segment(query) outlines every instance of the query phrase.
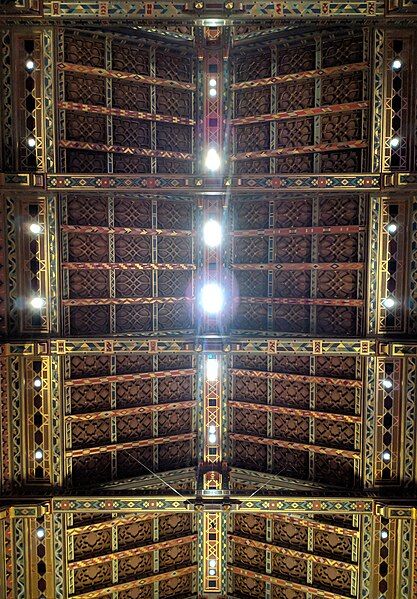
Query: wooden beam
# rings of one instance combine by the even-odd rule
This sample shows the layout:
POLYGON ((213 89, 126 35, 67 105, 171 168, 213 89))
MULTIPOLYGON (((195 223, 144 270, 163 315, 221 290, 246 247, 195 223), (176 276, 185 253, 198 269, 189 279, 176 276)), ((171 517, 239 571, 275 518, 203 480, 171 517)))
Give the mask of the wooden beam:
POLYGON ((145 447, 162 445, 168 443, 175 443, 185 441, 190 441, 196 438, 196 433, 191 432, 189 433, 185 433, 163 437, 155 437, 120 443, 114 443, 100 446, 76 449, 67 449, 65 452, 66 457, 73 458, 91 455, 96 455, 115 451, 126 450, 141 447, 145 447))
POLYGON ((350 459, 361 459, 360 451, 340 448, 333 448, 316 445, 285 440, 237 433, 230 433, 230 439, 236 441, 241 441, 247 443, 256 443, 267 446, 271 446, 300 451, 307 451, 323 455, 338 456, 350 459))
POLYGON ((351 112, 357 110, 362 110, 369 107, 369 101, 359 101, 357 102, 353 102, 323 106, 300 109, 272 114, 270 113, 258 115, 252 115, 244 117, 238 117, 229 120, 229 123, 235 126, 257 123, 279 121, 316 116, 324 114, 335 114, 347 112, 351 112))
POLYGON ((353 140, 351 141, 343 141, 339 142, 315 144, 306 146, 286 147, 282 147, 271 150, 260 150, 237 153, 230 155, 230 160, 235 161, 253 159, 271 158, 273 157, 305 154, 312 153, 319 153, 344 150, 349 149, 359 149, 367 147, 368 143, 364 140, 353 140))
POLYGON ((144 577, 127 582, 113 585, 112 586, 71 596, 71 599, 97 599, 102 597, 106 597, 110 594, 133 589, 142 587, 160 581, 192 574, 197 571, 197 565, 191 565, 171 571, 154 574, 150 576, 144 577))
POLYGON ((232 368, 228 371, 235 376, 243 376, 255 378, 279 380, 289 382, 295 382, 314 383, 339 386, 354 388, 362 388, 363 384, 361 380, 337 378, 335 377, 327 377, 312 375, 303 375, 290 373, 272 372, 244 369, 232 368))
POLYGON ((125 109, 80 103, 69 101, 61 101, 57 103, 57 107, 62 110, 70 110, 76 112, 95 114, 100 114, 110 116, 122 117, 137 120, 154 121, 175 124, 181 124, 190 126, 195 125, 195 120, 183 117, 178 117, 167 115, 162 115, 154 113, 150 113, 143 111, 137 111, 125 109))
POLYGON ((280 587, 312 594, 315 597, 325 599, 352 599, 350 595, 349 596, 343 595, 329 591, 320 590, 313 586, 283 579, 275 577, 271 575, 264 574, 245 569, 234 565, 229 565, 228 569, 230 572, 272 584, 280 587))
MULTIPOLYGON (((61 231, 65 233, 85 233, 115 235, 144 236, 177 237, 195 237, 196 233, 195 230, 165 229, 128 227, 112 227, 88 225, 75 225, 63 224, 61 227, 61 231)), ((342 227, 328 227, 326 229, 338 229, 342 227)), ((333 232, 327 230, 323 232, 333 232)), ((348 230, 347 232, 357 232, 348 230)), ((344 227, 347 229, 350 227, 344 227)))
POLYGON ((97 377, 86 377, 67 380, 63 383, 67 387, 71 387, 85 385, 94 385, 106 383, 121 382, 126 382, 138 380, 144 380, 161 379, 170 377, 191 376, 196 373, 196 369, 192 368, 182 369, 159 371, 149 372, 131 373, 111 375, 105 375, 97 377))
POLYGON ((241 82, 233 83, 229 86, 232 90, 236 90, 266 86, 297 81, 302 81, 310 79, 321 78, 328 76, 333 76, 341 74, 363 71, 368 69, 368 63, 364 62, 360 62, 347 65, 334 66, 311 70, 265 78, 241 82))
POLYGON ((245 409, 276 414, 286 414, 290 416, 309 417, 319 420, 323 420, 339 422, 356 423, 360 424, 362 421, 362 417, 358 415, 342 414, 317 411, 300 409, 288 407, 263 404, 253 403, 233 400, 229 400, 228 405, 233 408, 245 409))
POLYGON ((346 226, 323 226, 303 227, 258 229, 244 230, 236 230, 229 233, 232 237, 267 237, 274 236, 278 237, 297 236, 302 236, 320 234, 343 234, 360 233, 366 231, 366 227, 362 225, 348 225, 346 226))
POLYGON ((301 526, 313 528, 327 532, 333 533, 345 536, 356 537, 360 537, 360 531, 355 529, 348 528, 338 525, 328 523, 324 523, 314 519, 292 516, 285 514, 271 514, 259 512, 256 516, 266 519, 271 519, 275 521, 279 521, 296 525, 297 526, 301 526))
POLYGON ((315 263, 307 262, 293 262, 287 263, 281 262, 279 263, 233 263, 230 267, 234 270, 269 270, 292 271, 299 271, 312 270, 317 271, 363 270, 364 266, 363 262, 347 262, 343 263, 321 262, 315 263))
POLYGON ((336 560, 335 559, 321 556, 314 553, 309 553, 277 545, 259 541, 252 539, 229 533, 228 538, 238 544, 256 548, 274 553, 295 559, 300 559, 306 561, 324 565, 345 570, 345 571, 356 572, 359 568, 358 564, 336 560))
POLYGON ((126 305, 147 304, 151 305, 156 304, 171 304, 184 301, 191 302, 196 298, 183 296, 184 297, 139 297, 127 298, 123 297, 115 298, 77 298, 63 299, 61 302, 63 306, 78 306, 115 305, 113 306, 122 305, 126 305))
POLYGON ((65 415, 65 422, 75 422, 92 421, 115 417, 127 416, 129 415, 150 413, 161 412, 167 410, 183 410, 195 407, 197 402, 194 400, 188 400, 190 401, 153 404, 128 408, 124 408, 95 412, 65 415))
POLYGON ((128 155, 134 155, 146 157, 150 157, 174 159, 178 160, 191 161, 195 159, 194 155, 190 153, 175 151, 162 150, 146 148, 130 147, 83 141, 65 140, 66 139, 59 141, 59 146, 66 149, 91 150, 101 152, 128 155))
POLYGON ((128 80, 137 82, 143 84, 160 86, 189 91, 196 91, 196 86, 194 83, 171 80, 134 73, 89 66, 65 62, 63 63, 57 63, 57 69, 63 71, 80 73, 119 80, 128 80))
POLYGON ((102 530, 110 529, 113 527, 129 525, 149 520, 153 520, 158 515, 151 513, 144 513, 136 516, 115 518, 104 521, 68 528, 66 532, 68 536, 74 536, 79 534, 83 534, 91 532, 96 532, 102 530))
POLYGON ((148 270, 152 271, 159 270, 196 270, 196 264, 170 263, 139 263, 111 262, 113 263, 105 262, 63 262, 61 265, 62 268, 70 270, 94 270, 98 269, 105 270, 148 270))
POLYGON ((99 563, 102 563, 113 560, 117 560, 140 555, 160 550, 191 543, 197 541, 197 534, 193 534, 182 537, 166 540, 151 544, 124 550, 103 555, 76 561, 70 562, 68 564, 68 570, 75 570, 81 568, 86 568, 99 563))
POLYGON ((359 307, 363 306, 364 302, 362 299, 345 299, 341 298, 337 299, 333 298, 298 298, 276 297, 272 298, 262 297, 253 297, 242 296, 234 298, 234 302, 257 304, 293 305, 318 306, 326 305, 335 306, 344 306, 359 307))

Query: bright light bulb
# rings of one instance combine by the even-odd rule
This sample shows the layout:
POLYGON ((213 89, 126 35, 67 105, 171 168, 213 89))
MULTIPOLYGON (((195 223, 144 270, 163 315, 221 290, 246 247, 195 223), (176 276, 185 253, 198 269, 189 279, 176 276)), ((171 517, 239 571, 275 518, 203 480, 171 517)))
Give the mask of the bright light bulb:
POLYGON ((387 539, 389 535, 388 536, 388 531, 384 529, 384 530, 381 531, 381 538, 382 540, 386 540, 387 539))
POLYGON ((400 143, 400 138, 397 136, 396 136, 392 138, 391 139, 389 143, 391 147, 391 148, 395 149, 399 147, 400 143))
POLYGON ((216 432, 216 426, 214 425, 210 425, 208 428, 209 433, 211 434, 215 434, 216 432))
POLYGON ((210 148, 207 152, 205 163, 206 168, 211 171, 215 171, 219 170, 220 166, 220 158, 218 153, 216 149, 214 148, 210 148))
POLYGON ((32 308, 37 310, 42 308, 44 306, 45 302, 45 301, 43 298, 39 297, 35 297, 31 299, 30 303, 32 308))
POLYGON ((40 377, 36 377, 33 382, 33 385, 35 389, 40 389, 42 386, 42 381, 40 377))
POLYGON ((41 449, 37 449, 35 452, 35 459, 37 460, 41 460, 43 457, 43 451, 41 449))
POLYGON ((210 576, 214 576, 216 573, 217 572, 213 569, 209 569, 209 574, 210 576))
POLYGON ((26 60, 25 65, 26 70, 30 72, 34 70, 35 66, 35 64, 33 60, 29 58, 29 59, 26 60))
POLYGON ((384 451, 382 455, 382 459, 386 462, 389 462, 391 458, 391 455, 389 451, 384 451))
POLYGON ((45 529, 42 527, 38 527, 36 531, 36 534, 39 539, 43 539, 45 536, 45 529))
POLYGON ((391 223, 387 225, 387 230, 390 234, 394 234, 397 230, 398 227, 397 226, 395 223, 391 223))
POLYGON ((27 144, 29 148, 35 148, 36 144, 36 141, 34 137, 33 136, 29 136, 27 140, 27 144))
POLYGON ((32 234, 38 235, 42 232, 42 228, 40 224, 35 222, 33 223, 31 223, 29 229, 32 234))
POLYGON ((389 297, 383 299, 382 303, 384 307, 389 309, 394 307, 395 303, 395 301, 393 298, 389 297))
POLYGON ((216 79, 212 78, 209 81, 209 86, 212 87, 216 87, 217 83, 216 79))
POLYGON ((391 380, 389 379, 383 379, 382 381, 382 385, 385 389, 389 390, 393 388, 393 384, 391 380))
POLYGON ((214 559, 210 559, 209 562, 209 567, 211 568, 215 568, 216 566, 216 560, 214 559))
POLYGON ((204 241, 206 245, 213 248, 219 246, 221 241, 221 227, 220 223, 210 218, 204 225, 203 229, 203 233, 204 241))
POLYGON ((201 305, 203 309, 206 313, 214 315, 219 313, 223 309, 224 303, 224 295, 222 287, 215 283, 208 283, 204 285, 201 291, 201 305))
POLYGON ((395 59, 394 59, 391 66, 394 71, 398 71, 402 68, 402 64, 403 64, 401 60, 397 58, 395 59))
POLYGON ((215 444, 217 441, 217 436, 214 434, 210 434, 208 438, 209 439, 209 443, 211 444, 215 444))
POLYGON ((217 359, 218 358, 209 357, 206 362, 206 377, 207 381, 212 382, 217 380, 218 379, 219 369, 219 363, 217 359))
POLYGON ((217 95, 217 90, 215 88, 211 88, 210 87, 209 92, 210 97, 216 97, 217 95))

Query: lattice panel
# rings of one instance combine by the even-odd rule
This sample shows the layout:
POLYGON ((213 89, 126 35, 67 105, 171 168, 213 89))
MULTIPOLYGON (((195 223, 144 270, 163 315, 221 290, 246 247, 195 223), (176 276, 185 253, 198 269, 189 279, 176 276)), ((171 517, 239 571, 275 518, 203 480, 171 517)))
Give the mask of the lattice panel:
POLYGON ((192 330, 194 326, 194 277, 195 263, 194 218, 195 202, 164 198, 156 199, 118 195, 85 197, 80 194, 71 194, 62 198, 61 207, 62 224, 61 233, 63 278, 62 298, 65 334, 84 335, 96 335, 110 333, 143 333, 147 331, 192 330))
POLYGON ((194 166, 194 144, 195 108, 194 57, 191 49, 179 45, 175 52, 161 44, 157 49, 151 43, 131 37, 63 29, 59 35, 58 53, 59 107, 59 139, 61 171, 75 173, 192 173, 194 166))
POLYGON ((233 354, 230 372, 232 379, 229 403, 230 447, 233 464, 239 468, 267 471, 291 478, 315 480, 338 487, 361 483, 361 428, 362 364, 359 358, 336 356, 331 357, 294 355, 269 357, 266 364, 253 354, 242 356, 233 354))
POLYGON ((182 596, 185 591, 192 594, 195 584, 195 579, 192 575, 196 568, 196 535, 194 518, 188 515, 163 515, 156 512, 139 515, 120 514, 116 515, 109 514, 97 521, 91 514, 85 512, 76 516, 71 514, 66 516, 66 534, 67 548, 65 565, 67 572, 68 595, 99 592, 126 598, 153 597, 158 588, 160 597, 182 596), (160 594, 161 586, 165 589, 164 594, 160 594))
POLYGON ((296 197, 277 200, 235 201, 231 218, 234 313, 233 328, 240 330, 273 330, 282 333, 329 333, 347 336, 362 333, 364 306, 364 292, 366 201, 364 197, 352 194, 338 197, 296 197))
POLYGON ((166 471, 193 465, 195 457, 194 441, 196 429, 194 396, 194 358, 192 354, 178 355, 174 354, 119 353, 106 356, 81 354, 64 357, 65 380, 64 384, 67 480, 75 486, 84 485, 93 474, 92 469, 100 467, 98 482, 102 482, 147 474, 153 471, 166 471))
POLYGON ((231 159, 237 174, 245 172, 253 173, 362 172, 367 169, 368 121, 369 104, 368 91, 368 44, 367 33, 359 34, 345 31, 343 38, 337 35, 331 37, 323 33, 313 39, 308 37, 286 40, 254 53, 238 46, 233 57, 233 100, 232 137, 233 151, 231 159))
POLYGON ((286 599, 313 597, 343 596, 358 597, 357 583, 359 572, 359 543, 360 537, 359 520, 356 516, 354 521, 330 523, 319 517, 311 518, 282 515, 269 516, 263 512, 256 515, 246 514, 233 516, 228 536, 229 550, 229 582, 237 597, 261 597, 265 591, 264 585, 271 589, 273 598, 286 599))

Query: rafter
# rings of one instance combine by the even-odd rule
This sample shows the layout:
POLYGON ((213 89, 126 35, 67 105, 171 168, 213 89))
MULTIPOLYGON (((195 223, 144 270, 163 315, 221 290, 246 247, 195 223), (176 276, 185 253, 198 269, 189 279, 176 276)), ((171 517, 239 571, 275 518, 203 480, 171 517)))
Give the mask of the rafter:
POLYGON ((243 401, 229 400, 228 405, 233 408, 235 408, 272 413, 286 414, 290 416, 310 417, 316 419, 340 422, 357 423, 361 424, 362 418, 360 415, 333 413, 312 410, 307 410, 281 406, 276 406, 256 403, 252 403, 243 401))
POLYGON ((351 379, 345 379, 333 377, 325 377, 313 375, 304 375, 289 373, 275 372, 271 372, 255 370, 249 370, 234 368, 229 369, 230 374, 237 376, 244 376, 254 378, 258 378, 278 380, 290 382, 297 382, 314 383, 341 386, 352 388, 362 388, 362 381, 351 379))
POLYGON ((126 374, 105 375, 98 377, 89 377, 66 380, 64 384, 69 387, 84 385, 86 384, 93 385, 116 382, 124 382, 138 380, 144 380, 161 379, 169 377, 190 376, 196 373, 195 368, 189 368, 187 369, 181 369, 160 371, 132 373, 126 374))
POLYGON ((190 441, 196 438, 197 434, 195 433, 184 433, 180 434, 150 438, 120 443, 116 443, 99 446, 77 449, 67 449, 65 453, 67 457, 80 457, 88 455, 96 455, 116 451, 126 450, 141 447, 155 446, 170 443, 175 443, 185 441, 190 441))

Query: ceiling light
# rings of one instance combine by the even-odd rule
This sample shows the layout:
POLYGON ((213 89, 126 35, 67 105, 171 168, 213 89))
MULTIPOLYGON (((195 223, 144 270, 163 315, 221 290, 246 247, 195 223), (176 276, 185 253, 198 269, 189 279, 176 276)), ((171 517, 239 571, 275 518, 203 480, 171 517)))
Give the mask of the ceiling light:
POLYGON ((399 71, 402 67, 403 63, 402 62, 399 58, 395 58, 397 59, 394 59, 391 66, 394 71, 399 71))
POLYGON ((391 138, 389 143, 391 147, 391 148, 395 149, 399 147, 400 145, 400 138, 397 136, 395 136, 391 138))
POLYGON ((34 137, 33 136, 29 136, 27 140, 27 144, 29 148, 35 148, 36 144, 36 141, 34 137))
POLYGON ((40 224, 35 222, 33 223, 31 223, 29 227, 30 232, 36 235, 38 235, 42 232, 42 228, 40 224))
POLYGON ((214 425, 210 425, 208 428, 209 433, 211 434, 215 434, 216 432, 216 426, 214 425))
POLYGON ((36 530, 36 535, 39 539, 43 539, 45 536, 45 529, 42 527, 38 527, 36 530))
MULTIPOLYGON (((206 377, 207 381, 212 382, 217 380, 218 379, 219 371, 219 363, 217 358, 215 357, 208 357, 207 361, 206 362, 206 377)), ((210 429, 209 430, 209 432, 213 432, 210 429)))
POLYGON ((43 298, 39 297, 35 297, 31 299, 30 303, 32 308, 37 310, 42 308, 45 304, 45 300, 43 298))
POLYGON ((382 381, 382 385, 385 389, 390 390, 393 388, 393 384, 391 380, 389 379, 383 379, 382 381))
POLYGON ((389 535, 388 531, 384 529, 384 530, 381 531, 381 538, 382 540, 386 540, 387 539, 389 535))
POLYGON ((34 60, 29 58, 29 59, 26 60, 25 65, 26 70, 30 72, 34 70, 35 66, 34 60))
POLYGON ((209 575, 211 576, 215 576, 216 572, 214 569, 209 569, 209 575))
POLYGON ((216 87, 217 83, 216 79, 212 78, 209 81, 209 86, 212 87, 216 87))
POLYGON ((391 223, 387 225, 387 230, 390 234, 394 234, 397 230, 398 227, 397 226, 395 223, 391 223))
POLYGON ((42 460, 43 456, 43 451, 41 449, 37 449, 35 452, 35 459, 38 460, 42 460))
POLYGON ((217 441, 217 435, 215 434, 210 434, 208 438, 209 439, 209 443, 211 444, 215 444, 217 441))
POLYGON ((216 247, 220 244, 221 240, 221 228, 220 223, 212 219, 210 219, 204 224, 203 229, 203 233, 204 241, 206 245, 212 248, 216 247))
POLYGON ((210 87, 209 92, 210 97, 215 97, 217 96, 217 92, 215 88, 211 88, 210 87))
POLYGON ((42 381, 40 377, 36 377, 33 382, 33 385, 35 389, 40 389, 42 386, 42 381))
POLYGON ((388 462, 390 461, 391 457, 391 455, 389 451, 384 451, 382 455, 382 457, 383 461, 388 462))
POLYGON ((201 291, 201 300, 200 298, 201 305, 204 311, 205 312, 212 315, 217 314, 221 311, 224 305, 224 295, 222 287, 216 283, 208 283, 204 285, 201 291))
POLYGON ((215 171, 219 170, 220 166, 220 158, 218 153, 216 149, 214 148, 210 148, 207 152, 205 163, 206 168, 211 171, 215 171))
POLYGON ((383 306, 388 309, 393 308, 395 304, 395 300, 393 298, 389 297, 388 298, 384 298, 382 301, 383 306))
POLYGON ((211 568, 215 568, 216 566, 216 560, 214 559, 210 559, 209 562, 209 567, 211 568))
POLYGON ((226 25, 226 21, 227 20, 223 19, 207 18, 209 19, 202 19, 201 23, 202 23, 203 26, 208 27, 218 27, 226 25))

